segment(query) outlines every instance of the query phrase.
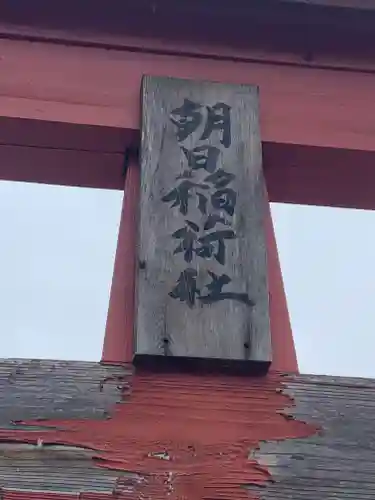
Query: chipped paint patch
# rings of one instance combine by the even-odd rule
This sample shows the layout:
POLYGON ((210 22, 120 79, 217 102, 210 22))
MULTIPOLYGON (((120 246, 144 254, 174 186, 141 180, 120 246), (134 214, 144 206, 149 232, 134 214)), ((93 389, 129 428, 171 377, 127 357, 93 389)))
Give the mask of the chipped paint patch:
POLYGON ((171 459, 170 455, 166 452, 160 452, 154 453, 156 452, 152 452, 148 454, 148 457, 161 459, 162 460, 171 460, 171 459))

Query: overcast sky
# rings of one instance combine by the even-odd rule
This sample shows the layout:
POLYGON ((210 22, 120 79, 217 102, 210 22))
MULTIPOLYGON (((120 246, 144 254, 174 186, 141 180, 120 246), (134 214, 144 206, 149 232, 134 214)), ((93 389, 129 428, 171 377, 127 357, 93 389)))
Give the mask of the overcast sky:
MULTIPOLYGON (((123 193, 113 191, 93 190, 31 184, 0 182, 0 224, 2 237, 0 248, 1 305, 0 324, 2 344, 1 357, 19 357, 100 360, 123 193)), ((375 312, 374 296, 375 276, 373 257, 375 242, 372 231, 375 224, 375 213, 361 211, 289 205, 273 205, 272 210, 300 368, 301 372, 312 373, 375 377, 375 365, 373 361, 375 312)))

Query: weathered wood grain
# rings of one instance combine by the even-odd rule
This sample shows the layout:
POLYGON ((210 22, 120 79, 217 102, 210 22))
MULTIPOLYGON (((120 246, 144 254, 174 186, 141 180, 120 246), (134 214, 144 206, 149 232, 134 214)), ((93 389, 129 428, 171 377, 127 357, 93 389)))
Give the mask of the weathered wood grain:
POLYGON ((0 361, 0 429, 12 426, 12 422, 45 419, 106 419, 110 410, 116 402, 121 401, 124 377, 124 368, 120 367, 101 365, 97 363, 74 361, 8 359, 0 361))
POLYGON ((137 283, 136 360, 149 356, 246 361, 268 365, 271 359, 266 251, 264 230, 265 204, 265 187, 263 178, 258 114, 258 90, 255 86, 233 85, 158 77, 143 77, 141 169, 141 191, 139 245, 139 266, 137 283), (214 290, 213 285, 222 279, 222 284, 214 290), (213 217, 220 217, 210 226, 213 217), (185 120, 190 122, 185 130, 185 120))
POLYGON ((40 448, 30 444, 24 444, 2 443, 0 447, 0 493, 13 490, 48 492, 70 493, 81 494, 87 492, 105 492, 109 493, 114 489, 119 474, 109 470, 96 468, 94 459, 96 452, 72 446, 44 446, 40 448))
POLYGON ((338 499, 343 500, 369 500, 375 498, 375 426, 374 422, 375 404, 375 380, 303 375, 288 378, 283 384, 283 392, 291 397, 294 404, 284 412, 291 418, 304 421, 317 426, 318 432, 309 438, 262 442, 259 450, 252 455, 260 464, 268 469, 272 481, 263 489, 256 489, 261 500, 314 500, 318 498, 324 500, 338 499))

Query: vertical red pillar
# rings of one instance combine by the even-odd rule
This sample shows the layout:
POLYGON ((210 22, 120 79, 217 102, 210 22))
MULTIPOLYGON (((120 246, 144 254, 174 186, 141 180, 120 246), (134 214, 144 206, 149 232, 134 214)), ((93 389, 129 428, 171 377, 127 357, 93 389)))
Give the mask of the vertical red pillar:
POLYGON ((298 372, 298 365, 286 297, 277 247, 273 223, 269 203, 268 207, 265 224, 268 263, 269 281, 270 309, 270 318, 272 342, 273 359, 271 368, 273 371, 292 372, 298 372))
MULTIPOLYGON (((102 362, 122 363, 131 362, 133 351, 133 332, 135 315, 134 310, 135 304, 134 300, 137 223, 139 196, 140 172, 137 162, 133 161, 129 164, 126 178, 122 211, 118 241, 106 328, 102 357, 102 362)), ((268 207, 265 224, 268 256, 270 303, 270 314, 273 354, 272 370, 287 372, 297 372, 298 368, 294 343, 278 254, 271 213, 268 207)))
POLYGON ((120 363, 131 362, 133 351, 134 303, 136 251, 137 225, 138 202, 139 198, 140 171, 137 162, 131 159, 127 169, 122 210, 111 290, 102 357, 102 362, 120 363))

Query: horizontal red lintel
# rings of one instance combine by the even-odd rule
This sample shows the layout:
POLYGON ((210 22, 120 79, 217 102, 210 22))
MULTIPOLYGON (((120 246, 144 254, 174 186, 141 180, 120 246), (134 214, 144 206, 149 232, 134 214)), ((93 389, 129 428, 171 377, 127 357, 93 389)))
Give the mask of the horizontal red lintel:
POLYGON ((0 120, 0 178, 4 179, 114 189, 123 189, 124 153, 126 147, 139 144, 140 86, 142 75, 147 73, 199 79, 254 84, 260 87, 261 127, 266 177, 271 201, 341 206, 372 209, 375 205, 370 187, 374 181, 375 131, 373 90, 375 86, 375 73, 330 70, 261 62, 238 62, 190 57, 183 57, 79 47, 66 47, 45 43, 0 40, 0 104, 2 116, 0 120))
POLYGON ((373 139, 375 131, 373 90, 375 86, 375 74, 350 71, 340 71, 261 62, 245 62, 133 52, 77 47, 65 47, 52 44, 5 40, 0 40, 0 107, 2 116, 138 130, 140 121, 140 88, 142 75, 150 74, 242 84, 251 84, 259 86, 262 139, 266 142, 375 151, 375 144, 373 139))
MULTIPOLYGON (((11 125, 7 126, 8 121, 0 120, 0 179, 4 180, 33 182, 107 189, 123 190, 124 182, 124 152, 127 147, 137 147, 139 140, 137 131, 116 128, 54 123, 40 121, 11 119, 11 125), (11 129, 16 144, 9 144, 11 129)), ((372 186, 375 181, 375 152, 279 143, 263 142, 263 161, 269 197, 271 202, 279 202, 373 209, 375 205, 372 186)))

